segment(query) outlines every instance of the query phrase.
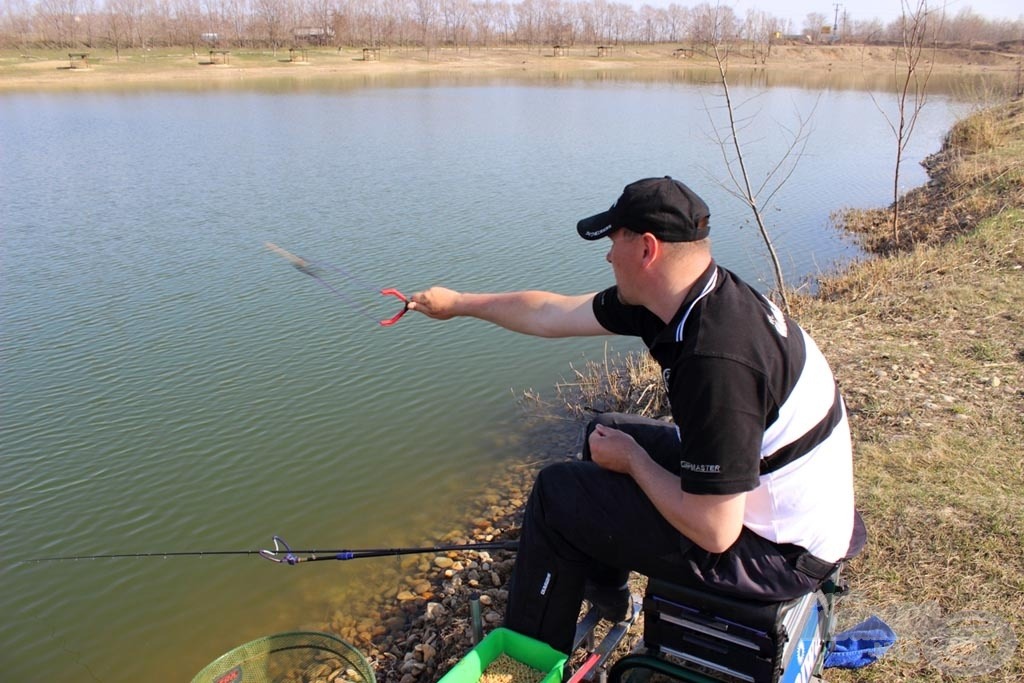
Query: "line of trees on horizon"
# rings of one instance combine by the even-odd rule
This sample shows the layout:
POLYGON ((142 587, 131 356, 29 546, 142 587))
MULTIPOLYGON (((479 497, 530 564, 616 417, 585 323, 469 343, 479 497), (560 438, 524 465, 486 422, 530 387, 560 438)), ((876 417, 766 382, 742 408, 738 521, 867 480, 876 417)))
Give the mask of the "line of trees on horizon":
MULTIPOLYGON (((753 8, 741 17, 730 7, 708 2, 687 6, 674 4, 661 8, 595 0, 295 0, 4 0, 0 14, 0 48, 85 48, 142 49, 202 45, 243 48, 277 48, 300 45, 397 47, 472 47, 684 43, 703 45, 745 41, 761 46, 788 39, 806 42, 899 43, 903 29, 900 19, 884 25, 879 19, 859 19, 848 10, 831 18, 822 13, 808 13, 802 26, 753 8)), ((1019 51, 1024 40, 1024 20, 988 20, 966 7, 934 24, 933 43, 963 46, 1014 44, 1019 51)))

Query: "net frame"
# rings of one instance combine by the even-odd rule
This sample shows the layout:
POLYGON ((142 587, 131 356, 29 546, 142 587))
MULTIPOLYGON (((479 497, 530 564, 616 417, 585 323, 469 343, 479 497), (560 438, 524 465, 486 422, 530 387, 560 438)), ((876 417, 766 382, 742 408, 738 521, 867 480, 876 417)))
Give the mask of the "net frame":
POLYGON ((351 644, 329 633, 310 631, 295 631, 262 637, 243 644, 225 653, 205 667, 192 679, 192 683, 275 683, 293 679, 296 672, 300 670, 304 676, 297 680, 305 680, 314 667, 326 668, 322 675, 325 681, 335 669, 330 663, 337 661, 341 666, 342 673, 333 678, 340 683, 375 683, 376 679, 372 668, 363 654, 351 644))

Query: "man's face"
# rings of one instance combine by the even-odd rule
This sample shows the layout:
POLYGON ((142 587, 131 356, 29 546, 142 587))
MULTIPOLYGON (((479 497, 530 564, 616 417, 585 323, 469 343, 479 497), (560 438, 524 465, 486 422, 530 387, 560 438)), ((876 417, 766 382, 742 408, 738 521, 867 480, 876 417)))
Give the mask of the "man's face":
POLYGON ((618 298, 623 303, 633 305, 637 304, 634 289, 634 278, 643 258, 644 241, 639 234, 625 228, 617 228, 608 236, 612 244, 606 255, 606 261, 611 264, 618 289, 618 298))

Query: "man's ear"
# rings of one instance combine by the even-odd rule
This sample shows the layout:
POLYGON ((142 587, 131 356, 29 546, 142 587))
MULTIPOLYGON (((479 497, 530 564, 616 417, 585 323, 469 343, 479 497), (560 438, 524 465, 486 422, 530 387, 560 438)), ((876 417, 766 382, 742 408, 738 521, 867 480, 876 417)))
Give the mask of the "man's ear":
POLYGON ((642 266, 647 267, 654 263, 660 257, 661 251, 661 244, 659 240, 650 233, 644 233, 641 237, 643 244, 642 266))

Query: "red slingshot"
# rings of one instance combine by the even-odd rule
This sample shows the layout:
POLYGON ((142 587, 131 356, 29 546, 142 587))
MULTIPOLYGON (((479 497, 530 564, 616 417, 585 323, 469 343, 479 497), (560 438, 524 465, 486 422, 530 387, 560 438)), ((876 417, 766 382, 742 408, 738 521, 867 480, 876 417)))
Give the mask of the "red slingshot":
POLYGON ((403 308, 396 315, 389 319, 379 321, 379 325, 387 327, 394 325, 409 309, 410 302, 408 298, 396 289, 392 288, 387 288, 380 291, 380 294, 386 296, 393 296, 401 300, 404 304, 403 308))

